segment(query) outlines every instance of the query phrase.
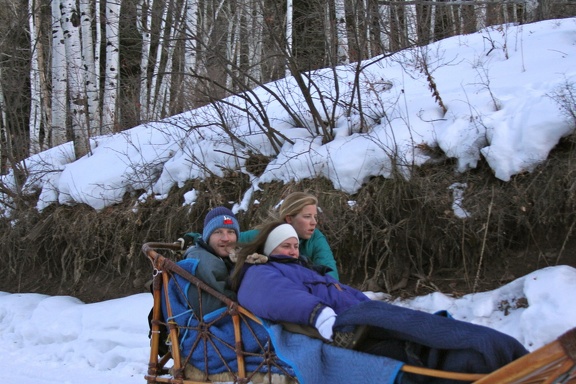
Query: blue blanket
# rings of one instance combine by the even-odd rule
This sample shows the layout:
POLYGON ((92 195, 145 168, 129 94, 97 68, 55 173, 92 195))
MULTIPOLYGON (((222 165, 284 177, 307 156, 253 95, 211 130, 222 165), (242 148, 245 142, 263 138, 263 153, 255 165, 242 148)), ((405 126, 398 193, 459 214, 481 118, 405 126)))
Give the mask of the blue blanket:
POLYGON ((490 328, 456 320, 448 316, 437 315, 398 306, 378 301, 369 301, 357 305, 338 316, 334 328, 339 329, 344 329, 352 325, 367 324, 378 328, 373 333, 386 339, 399 340, 407 340, 420 347, 420 357, 424 366, 432 368, 450 371, 473 373, 486 373, 491 372, 528 353, 521 343, 509 336, 490 328))
MULTIPOLYGON (((415 347, 411 350, 419 353, 420 362, 408 361, 408 363, 448 371, 471 373, 487 373, 497 369, 529 352, 516 339, 489 328, 453 319, 445 313, 432 314, 401 307, 378 301, 369 301, 355 306, 337 317, 334 329, 348 331, 356 325, 372 325, 368 337, 376 337, 396 341, 410 341, 415 347)), ((404 362, 382 356, 343 349, 303 335, 288 332, 279 325, 264 322, 265 326, 270 335, 276 352, 281 359, 292 366, 301 384, 344 383, 352 384, 409 383, 456 383, 451 380, 417 377, 399 371, 404 362)), ((379 352, 396 354, 399 344, 383 342, 379 352)))
POLYGON ((393 384, 403 363, 388 358, 336 347, 313 338, 307 336, 286 331, 281 325, 265 322, 264 324, 271 337, 273 345, 278 356, 285 362, 293 367, 300 384, 366 384, 370 383, 387 384, 393 384))
MULTIPOLYGON (((174 322, 179 326, 179 340, 182 357, 195 367, 210 374, 215 374, 225 372, 229 370, 238 371, 238 366, 235 348, 234 328, 231 316, 223 314, 226 308, 221 308, 203 316, 202 322, 190 307, 187 296, 190 283, 180 275, 175 274, 168 284, 168 296, 173 316, 168 316, 167 305, 164 291, 162 295, 162 307, 164 320, 174 322)), ((268 349, 269 337, 263 326, 246 317, 241 324, 242 348, 245 353, 244 359, 247 372, 267 372, 269 367, 261 356, 268 349)), ((191 263, 179 262, 185 269, 192 273, 191 263)), ((292 368, 279 361, 280 366, 291 374, 292 368)), ((273 366, 269 369, 276 374, 283 371, 273 366)))

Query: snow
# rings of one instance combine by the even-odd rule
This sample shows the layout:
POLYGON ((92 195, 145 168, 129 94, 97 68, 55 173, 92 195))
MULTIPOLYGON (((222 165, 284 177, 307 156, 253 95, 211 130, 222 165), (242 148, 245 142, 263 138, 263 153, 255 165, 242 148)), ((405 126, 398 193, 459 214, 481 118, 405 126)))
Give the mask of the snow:
MULTIPOLYGON (((328 177, 335 188, 354 195, 371 176, 389 177, 396 166, 407 179, 413 168, 435 160, 424 148, 439 148, 455 161, 457 174, 474 168, 483 157, 492 169, 495 177, 505 182, 517 174, 533 171, 548 155, 561 138, 574 133, 575 122, 566 109, 575 105, 576 63, 576 17, 517 26, 509 25, 487 28, 477 33, 454 37, 388 57, 367 61, 360 82, 364 122, 351 104, 354 65, 337 68, 340 93, 335 115, 334 139, 326 143, 312 128, 312 119, 292 78, 282 79, 254 91, 270 119, 271 126, 285 137, 277 153, 263 132, 253 106, 238 96, 230 96, 218 114, 214 106, 207 106, 157 122, 139 126, 115 135, 92 138, 92 153, 75 161, 71 142, 27 158, 21 165, 30 171, 24 193, 41 192, 37 207, 40 211, 51 205, 85 203, 98 210, 119 202, 127 192, 142 198, 164 199, 171 187, 211 174, 222 175, 224 169, 238 169, 251 176, 251 186, 233 208, 236 212, 248 208, 252 194, 261 183, 279 180, 285 182, 320 176, 328 177), (244 165, 250 151, 273 157, 261 176, 249 174, 244 165), (442 100, 442 106, 433 99, 421 63, 426 62, 442 100), (297 115, 300 124, 272 96, 272 91, 281 96, 297 115), (247 143, 246 147, 231 139, 232 135, 247 143)), ((74 297, 0 293, 0 380, 24 383, 143 383, 149 356, 147 315, 153 300, 148 293, 97 303, 83 303, 74 297)), ((532 351, 576 326, 576 268, 558 265, 533 272, 498 289, 455 298, 439 292, 395 303, 430 312, 446 309, 456 318, 491 327, 515 337, 532 351)), ((336 96, 332 71, 318 70, 311 74, 319 92, 314 95, 318 107, 322 101, 330 111, 336 96)), ((455 216, 466 220, 464 192, 467 187, 464 182, 451 185, 455 216)), ((13 172, 0 177, 5 186, 17 188, 13 172)), ((194 204, 198 191, 187 191, 184 204, 194 204)), ((0 214, 10 218, 10 205, 0 205, 0 214)), ((9 195, 2 195, 0 201, 10 202, 9 195)), ((379 299, 381 295, 367 291, 372 298, 379 299)))
MULTIPOLYGON (((337 67, 336 71, 322 69, 311 73, 316 107, 321 111, 334 111, 333 140, 323 143, 322 136, 313 128, 313 119, 292 76, 256 89, 252 95, 228 97, 224 103, 202 107, 161 121, 138 126, 115 135, 96 137, 91 140, 92 153, 75 161, 71 142, 27 158, 21 165, 31 173, 25 183, 25 193, 41 192, 37 207, 40 211, 51 205, 85 203, 97 210, 120 202, 127 193, 138 194, 141 199, 166 197, 172 186, 182 186, 188 180, 213 174, 222 176, 227 169, 248 173, 252 185, 232 210, 246 210, 252 195, 262 183, 277 181, 287 182, 322 176, 330 179, 335 188, 354 195, 369 178, 376 176, 391 177, 395 167, 408 179, 413 168, 435 160, 426 148, 437 148, 456 161, 455 172, 460 173, 475 168, 481 158, 485 159, 498 179, 508 181, 515 175, 531 171, 545 159, 561 138, 573 133, 575 124, 573 114, 576 77, 576 17, 517 26, 505 25, 486 28, 477 33, 452 37, 426 46, 403 51, 386 58, 378 57, 364 62, 357 93, 353 87, 355 65, 337 67), (244 167, 251 152, 273 157, 262 175, 252 175, 244 167), (267 114, 272 128, 279 132, 280 143, 277 151, 265 135, 262 121, 255 119, 261 113, 267 114), (434 101, 423 68, 423 62, 434 81, 442 103, 434 101), (358 112, 358 92, 362 103, 363 121, 358 112), (277 95, 289 106, 290 112, 272 95, 277 95), (334 87, 335 73, 339 86, 334 87)), ((12 172, 1 177, 4 184, 13 188, 18 185, 12 172)), ((466 187, 462 182, 454 191, 455 200, 459 200, 466 187)), ((191 190, 184 204, 193 204, 196 192, 191 190)), ((0 214, 10 216, 10 208, 0 204, 0 214)), ((456 214, 464 219, 468 213, 457 208, 456 214)), ((9 195, 0 200, 10 202, 9 195)))
MULTIPOLYGON (((149 356, 149 345, 147 316, 153 302, 151 294, 145 293, 97 303, 84 303, 75 298, 67 296, 50 296, 30 293, 16 294, 0 292, 0 356, 0 379, 4 382, 17 382, 22 384, 77 383, 89 384, 122 383, 128 384, 144 382, 149 356)), ((394 301, 395 304, 432 313, 441 310, 448 310, 454 318, 490 327, 515 337, 531 351, 553 340, 576 325, 576 269, 568 266, 556 266, 539 270, 492 291, 470 294, 457 298, 438 292, 403 301, 394 301)), ((375 301, 386 297, 380 293, 366 292, 375 301)))

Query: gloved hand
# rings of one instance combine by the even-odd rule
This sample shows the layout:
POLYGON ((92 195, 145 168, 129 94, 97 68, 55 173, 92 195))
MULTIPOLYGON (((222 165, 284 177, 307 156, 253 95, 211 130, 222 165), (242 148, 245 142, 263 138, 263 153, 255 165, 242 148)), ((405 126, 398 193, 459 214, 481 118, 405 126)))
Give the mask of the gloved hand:
POLYGON ((229 259, 234 263, 236 263, 238 258, 237 253, 239 249, 240 248, 234 248, 229 251, 229 259))
MULTIPOLYGON (((248 264, 262 264, 267 262, 268 261, 268 257, 264 255, 256 253, 247 256, 245 262, 248 264)), ((230 260, 235 263, 237 262, 237 253, 238 249, 232 249, 234 250, 230 251, 229 256, 230 260)))
POLYGON ((268 257, 262 254, 254 253, 252 254, 247 256, 246 261, 246 263, 253 264, 262 264, 267 262, 268 261, 268 257))
POLYGON ((333 309, 329 307, 325 307, 318 316, 314 326, 319 332, 322 337, 331 342, 333 334, 333 326, 335 322, 337 316, 333 309))
POLYGON ((192 233, 185 233, 182 237, 178 238, 177 242, 179 242, 182 250, 184 250, 193 245, 194 245, 201 236, 199 233, 195 233, 191 232, 192 233))

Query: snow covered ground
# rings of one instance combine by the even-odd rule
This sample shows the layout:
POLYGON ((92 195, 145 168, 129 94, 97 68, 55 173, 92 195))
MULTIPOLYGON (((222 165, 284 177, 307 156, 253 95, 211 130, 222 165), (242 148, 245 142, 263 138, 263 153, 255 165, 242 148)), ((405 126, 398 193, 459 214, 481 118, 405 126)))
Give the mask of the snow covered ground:
MULTIPOLYGON (((103 302, 86 304, 73 297, 32 294, 11 294, 0 291, 0 381, 24 384, 72 384, 143 383, 149 357, 149 346, 147 317, 152 304, 151 294, 140 294, 103 302)), ((551 341, 576 325, 576 269, 568 266, 557 266, 539 270, 516 280, 496 290, 454 298, 438 292, 395 304, 430 312, 446 309, 456 318, 496 329, 515 337, 529 349, 533 350, 551 341)), ((381 294, 366 292, 370 297, 377 300, 382 298, 381 294)))

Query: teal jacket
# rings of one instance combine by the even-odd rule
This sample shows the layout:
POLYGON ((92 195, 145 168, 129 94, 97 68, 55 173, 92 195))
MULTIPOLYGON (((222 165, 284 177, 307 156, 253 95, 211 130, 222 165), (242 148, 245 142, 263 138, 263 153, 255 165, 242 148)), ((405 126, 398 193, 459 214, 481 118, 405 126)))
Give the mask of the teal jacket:
MULTIPOLYGON (((306 240, 300 239, 299 246, 299 251, 300 255, 304 255, 314 265, 319 265, 329 267, 332 271, 326 273, 338 281, 339 279, 338 271, 335 259, 327 240, 324 234, 319 229, 315 229, 311 237, 306 240)), ((259 231, 255 229, 251 230, 240 232, 239 243, 247 243, 252 241, 257 235, 259 231)))

